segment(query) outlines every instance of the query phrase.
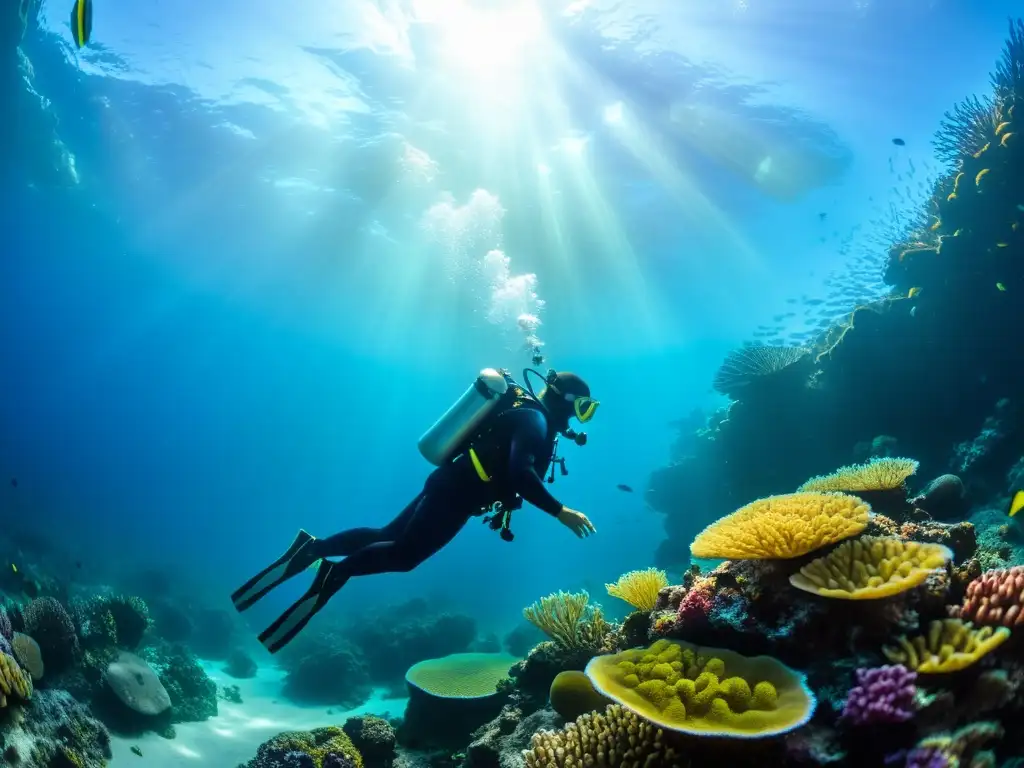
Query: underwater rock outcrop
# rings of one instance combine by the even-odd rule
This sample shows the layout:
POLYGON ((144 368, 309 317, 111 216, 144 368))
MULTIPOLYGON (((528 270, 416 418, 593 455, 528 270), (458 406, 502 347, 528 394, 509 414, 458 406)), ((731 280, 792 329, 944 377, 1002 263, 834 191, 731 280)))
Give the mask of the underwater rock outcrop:
MULTIPOLYGON (((948 165, 920 216, 889 250, 885 277, 892 294, 858 307, 823 333, 792 373, 772 387, 759 388, 757 377, 725 390, 735 401, 712 416, 688 443, 687 452, 653 474, 645 499, 665 517, 666 542, 660 548, 657 566, 678 568, 689 563, 685 546, 702 527, 756 498, 793 491, 812 474, 824 474, 863 456, 863 447, 883 435, 896 442, 902 454, 918 460, 926 478, 952 473, 962 480, 968 505, 1003 501, 1010 490, 1007 474, 1024 452, 1024 424, 1017 414, 1024 373, 1007 347, 1006 329, 1022 327, 1024 304, 1014 299, 1024 287, 1024 141, 1024 94, 1020 74, 1024 52, 1024 21, 1011 21, 1005 50, 992 75, 992 95, 969 100, 947 115, 935 145, 948 165)), ((731 379, 744 352, 730 355, 718 378, 731 379)), ((968 510, 956 506, 932 512, 939 519, 954 521, 968 510)), ((869 503, 902 522, 902 513, 869 503)), ((909 489, 918 496, 930 496, 920 486, 909 489)))

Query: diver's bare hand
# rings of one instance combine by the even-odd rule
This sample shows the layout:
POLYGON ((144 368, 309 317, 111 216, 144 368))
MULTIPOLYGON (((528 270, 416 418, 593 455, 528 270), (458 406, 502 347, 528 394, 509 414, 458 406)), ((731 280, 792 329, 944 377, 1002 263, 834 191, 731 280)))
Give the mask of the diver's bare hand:
POLYGON ((567 527, 580 538, 585 538, 596 531, 595 527, 586 515, 582 513, 563 506, 557 517, 560 522, 567 527))

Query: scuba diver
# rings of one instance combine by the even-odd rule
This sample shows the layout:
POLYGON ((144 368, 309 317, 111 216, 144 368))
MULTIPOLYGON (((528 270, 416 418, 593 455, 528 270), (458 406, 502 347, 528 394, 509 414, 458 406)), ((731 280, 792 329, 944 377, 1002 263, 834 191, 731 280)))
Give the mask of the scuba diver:
POLYGON ((480 516, 508 542, 514 538, 510 526, 511 513, 526 501, 555 518, 582 539, 596 530, 587 516, 560 503, 544 484, 554 482, 556 463, 566 476, 565 461, 556 454, 560 434, 580 445, 586 445, 586 434, 573 431, 568 422, 574 417, 583 424, 591 420, 598 406, 584 380, 572 373, 549 371, 540 394, 535 394, 529 382, 529 374, 541 375, 533 369, 525 369, 523 388, 505 370, 485 369, 454 405, 419 439, 419 450, 436 468, 428 477, 422 490, 394 519, 380 528, 352 528, 319 540, 302 529, 284 554, 231 595, 236 609, 243 612, 277 586, 321 561, 310 588, 258 637, 272 654, 288 644, 353 576, 411 571, 446 546, 473 516, 480 516))

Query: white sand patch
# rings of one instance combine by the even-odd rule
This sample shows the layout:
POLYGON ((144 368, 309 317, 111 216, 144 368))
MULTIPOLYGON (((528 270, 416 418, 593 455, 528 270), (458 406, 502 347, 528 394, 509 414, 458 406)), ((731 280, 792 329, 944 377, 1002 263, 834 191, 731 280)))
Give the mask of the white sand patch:
POLYGON ((199 723, 182 723, 175 726, 176 738, 168 740, 152 733, 137 737, 112 736, 113 765, 117 768, 233 768, 252 759, 261 743, 283 731, 342 725, 347 718, 361 714, 401 715, 405 710, 406 699, 386 699, 376 695, 357 709, 345 710, 335 707, 306 707, 289 702, 281 693, 284 673, 275 667, 260 667, 255 678, 237 680, 222 673, 223 662, 203 662, 203 668, 220 689, 230 685, 238 686, 243 703, 239 705, 220 700, 218 717, 199 723), (135 745, 143 752, 141 758, 130 750, 135 745))

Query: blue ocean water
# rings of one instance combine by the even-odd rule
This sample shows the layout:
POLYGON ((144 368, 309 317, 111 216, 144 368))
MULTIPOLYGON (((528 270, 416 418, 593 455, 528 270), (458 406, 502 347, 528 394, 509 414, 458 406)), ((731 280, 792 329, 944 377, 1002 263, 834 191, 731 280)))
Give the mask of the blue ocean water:
MULTIPOLYGON (((583 448, 563 444, 569 474, 550 486, 560 501, 591 516, 598 534, 582 542, 529 506, 516 514, 511 545, 473 519, 456 541, 412 573, 356 579, 324 612, 335 615, 418 596, 470 614, 499 634, 518 623, 523 606, 552 591, 586 589, 596 595, 623 572, 649 566, 665 530, 643 500, 649 474, 666 462, 679 418, 722 404, 710 383, 726 352, 753 338, 798 344, 854 305, 886 293, 881 274, 886 244, 931 192, 930 182, 943 170, 929 142, 944 112, 966 95, 982 93, 1018 2, 945 0, 746 0, 591 2, 312 0, 303 3, 94 0, 92 42, 78 50, 71 39, 68 2, 35 3, 19 50, 31 65, 30 82, 8 48, 4 99, 34 99, 3 127, 3 270, 0 281, 0 471, 5 525, 43 540, 92 582, 116 581, 152 567, 167 572, 202 604, 215 605, 283 549, 300 526, 320 536, 351 526, 384 524, 418 492, 430 468, 416 450, 417 439, 486 366, 530 367, 531 334, 543 343, 544 365, 583 375, 602 404, 583 448)), ((295 598, 305 585, 289 584, 251 619, 254 632, 295 598)))
POLYGON ((582 373, 603 403, 586 449, 568 449, 569 476, 557 481, 557 494, 591 515, 602 534, 581 544, 529 510, 517 516, 518 540, 508 547, 477 524, 418 572, 351 585, 348 601, 437 592, 499 622, 549 589, 599 584, 647 561, 661 531, 641 496, 616 492, 619 481, 641 489, 673 438, 669 422, 713 401, 709 382, 723 354, 801 295, 825 295, 828 275, 872 247, 870 218, 885 221, 895 182, 887 163, 930 163, 930 134, 951 102, 983 88, 1013 3, 817 3, 790 2, 519 8, 512 3, 450 12, 400 3, 310 4, 300 13, 279 2, 209 5, 97 2, 92 45, 76 52, 63 5, 46 2, 22 43, 74 167, 75 181, 56 184, 28 160, 54 137, 9 124, 7 145, 16 156, 7 183, 5 217, 3 459, 27 522, 78 551, 88 567, 103 570, 134 562, 169 564, 202 589, 224 590, 282 548, 299 526, 321 534, 358 522, 383 523, 417 492, 428 467, 415 450, 418 437, 484 366, 527 366, 515 321, 520 309, 537 309, 549 365, 582 373), (746 151, 752 142, 791 160, 779 194, 753 180, 746 151), (508 256, 508 298, 498 297, 479 263, 495 247, 508 256), (423 223, 435 205, 459 232, 432 238, 423 223), (689 125, 672 110, 706 112, 708 126, 689 125), (470 203, 477 188, 493 199, 470 203), (841 256, 834 233, 851 244, 841 256))

